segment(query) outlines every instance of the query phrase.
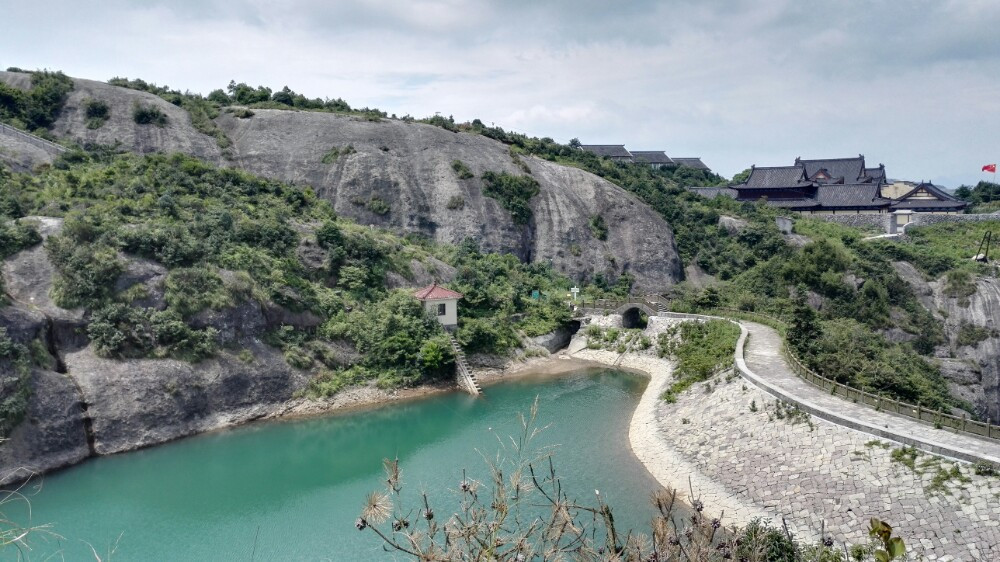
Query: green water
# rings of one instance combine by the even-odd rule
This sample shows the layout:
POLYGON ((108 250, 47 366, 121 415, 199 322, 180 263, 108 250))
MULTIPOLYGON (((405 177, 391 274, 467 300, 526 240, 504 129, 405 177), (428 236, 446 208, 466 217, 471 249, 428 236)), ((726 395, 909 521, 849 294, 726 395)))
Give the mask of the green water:
MULTIPOLYGON (((92 460, 42 479, 43 488, 31 497, 32 523, 49 523, 62 539, 34 537, 30 559, 42 560, 51 554, 70 560, 93 559, 88 542, 103 556, 117 542, 113 560, 347 560, 392 559, 371 531, 358 532, 353 526, 366 492, 382 488, 381 459, 398 455, 403 470, 404 492, 412 500, 423 489, 439 501, 438 513, 443 515, 466 468, 473 479, 487 480, 486 466, 477 449, 491 457, 498 451, 497 438, 518 433, 517 413, 527 412, 538 395, 541 426, 550 425, 539 438, 539 445, 556 445, 556 468, 571 496, 592 504, 595 487, 613 507, 621 527, 647 528, 652 511, 647 498, 657 484, 628 449, 627 426, 647 380, 636 375, 604 370, 590 370, 553 378, 527 378, 488 387, 482 399, 451 393, 370 410, 301 421, 258 424, 190 438, 146 450, 92 460)), ((0 559, 17 559, 16 551, 0 551, 0 559)))

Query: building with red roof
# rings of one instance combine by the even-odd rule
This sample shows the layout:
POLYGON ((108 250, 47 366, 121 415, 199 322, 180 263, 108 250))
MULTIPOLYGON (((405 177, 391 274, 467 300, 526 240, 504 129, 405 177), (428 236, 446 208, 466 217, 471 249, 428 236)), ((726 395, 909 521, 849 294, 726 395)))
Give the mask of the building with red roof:
POLYGON ((450 329, 457 326, 457 307, 458 301, 463 295, 439 285, 436 282, 431 285, 418 290, 414 293, 414 297, 423 302, 428 313, 435 316, 444 327, 450 329))

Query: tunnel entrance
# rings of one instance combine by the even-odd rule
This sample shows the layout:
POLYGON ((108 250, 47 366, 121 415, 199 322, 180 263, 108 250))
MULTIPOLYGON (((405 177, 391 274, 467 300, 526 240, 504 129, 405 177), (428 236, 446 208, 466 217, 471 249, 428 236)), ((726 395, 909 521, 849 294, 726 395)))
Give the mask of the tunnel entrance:
POLYGON ((638 308, 631 308, 622 313, 622 326, 626 329, 644 329, 647 327, 648 319, 647 315, 643 311, 638 308))

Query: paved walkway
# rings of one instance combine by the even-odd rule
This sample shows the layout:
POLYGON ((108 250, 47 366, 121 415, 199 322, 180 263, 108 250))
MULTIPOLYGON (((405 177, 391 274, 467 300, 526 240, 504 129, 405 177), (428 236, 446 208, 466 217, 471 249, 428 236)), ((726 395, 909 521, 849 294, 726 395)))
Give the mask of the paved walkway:
POLYGON ((944 456, 967 461, 986 460, 1000 464, 1000 441, 983 439, 938 429, 912 419, 880 411, 833 396, 799 377, 791 370, 781 353, 782 343, 780 335, 771 327, 742 320, 741 325, 750 333, 744 351, 745 366, 749 371, 743 373, 749 380, 766 392, 784 400, 795 403, 813 415, 839 425, 916 447, 923 450, 944 456))

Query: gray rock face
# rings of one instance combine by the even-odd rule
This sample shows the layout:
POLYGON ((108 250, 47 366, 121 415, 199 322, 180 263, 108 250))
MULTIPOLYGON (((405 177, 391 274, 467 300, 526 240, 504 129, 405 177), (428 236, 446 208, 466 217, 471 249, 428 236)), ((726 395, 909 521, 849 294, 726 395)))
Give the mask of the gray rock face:
POLYGON ((95 454, 107 454, 125 451, 164 442, 181 437, 262 417, 277 411, 308 383, 306 375, 289 367, 279 352, 262 345, 250 347, 255 359, 250 363, 245 363, 232 354, 224 352, 217 357, 194 365, 176 360, 110 360, 97 357, 90 348, 67 354, 65 361, 68 370, 78 383, 92 424, 95 454))
POLYGON ((31 374, 31 397, 25 420, 16 427, 7 441, 0 445, 0 486, 22 480, 34 474, 73 464, 86 458, 90 455, 84 423, 84 413, 80 406, 79 395, 74 383, 67 375, 36 369, 31 374))
MULTIPOLYGON (((433 126, 390 120, 371 122, 355 117, 313 112, 254 110, 255 116, 243 120, 224 113, 215 120, 234 142, 226 159, 214 139, 193 129, 186 111, 150 94, 91 81, 75 79, 75 88, 53 130, 56 135, 67 136, 79 142, 121 143, 125 149, 137 152, 183 152, 217 164, 238 167, 268 177, 311 186, 341 214, 364 224, 373 224, 404 232, 420 232, 440 242, 457 243, 470 236, 480 242, 482 249, 512 253, 526 261, 549 261, 556 269, 578 279, 598 274, 613 275, 628 272, 636 278, 638 292, 658 290, 684 278, 671 228, 656 212, 617 186, 584 171, 529 157, 521 157, 542 190, 531 202, 534 218, 529 225, 516 225, 497 201, 482 195, 481 173, 488 171, 524 174, 502 143, 474 134, 454 133, 433 126), (111 119, 98 130, 87 129, 82 102, 89 97, 104 100, 111 106, 111 119), (134 124, 132 110, 134 103, 158 106, 169 118, 167 127, 134 124), (590 218, 600 214, 609 228, 607 241, 596 240, 589 227, 590 218), (455 159, 463 161, 477 177, 460 181, 450 166, 455 159), (331 148, 343 149, 350 145, 355 151, 325 165, 322 158, 331 148), (380 214, 377 207, 368 204, 375 196, 388 205, 389 212, 380 214)), ((28 74, 0 72, 0 82, 27 89, 28 74)))
POLYGON ((719 226, 725 229, 730 235, 734 235, 738 234, 747 227, 748 223, 747 221, 739 218, 724 215, 720 215, 718 221, 719 226))
POLYGON ((564 327, 548 334, 531 338, 531 342, 536 346, 545 348, 550 353, 554 353, 568 346, 573 334, 571 330, 564 327))
POLYGON ((962 306, 958 301, 943 294, 944 280, 928 284, 934 289, 933 297, 936 308, 942 315, 946 334, 955 361, 947 368, 942 368, 943 372, 953 383, 953 389, 971 401, 980 415, 987 416, 995 422, 1000 418, 1000 338, 995 334, 1000 333, 1000 280, 993 278, 981 278, 977 280, 977 291, 970 297, 968 306, 962 306), (994 330, 991 336, 971 346, 958 344, 958 334, 963 323, 994 330), (979 382, 969 387, 967 382, 974 379, 979 382))
POLYGON ((968 306, 963 306, 959 301, 944 294, 945 282, 943 278, 936 281, 929 281, 908 262, 893 262, 893 268, 914 290, 921 304, 943 323, 948 343, 937 350, 938 360, 943 375, 948 379, 951 392, 972 404, 978 414, 996 421, 1000 418, 1000 337, 993 335, 973 345, 959 345, 958 337, 961 327, 966 324, 994 330, 993 334, 1000 333, 1000 280, 993 278, 981 278, 976 280, 976 291, 969 299, 968 306))
POLYGON ((15 172, 30 172, 38 165, 51 163, 55 157, 53 152, 16 137, 0 132, 0 162, 6 165, 15 172))

